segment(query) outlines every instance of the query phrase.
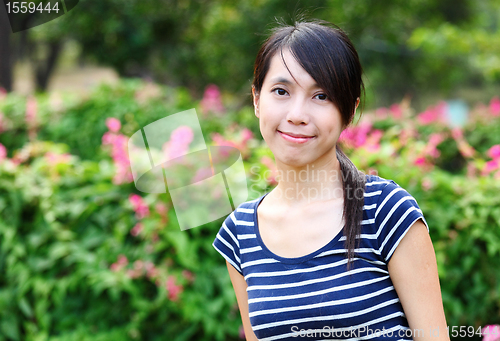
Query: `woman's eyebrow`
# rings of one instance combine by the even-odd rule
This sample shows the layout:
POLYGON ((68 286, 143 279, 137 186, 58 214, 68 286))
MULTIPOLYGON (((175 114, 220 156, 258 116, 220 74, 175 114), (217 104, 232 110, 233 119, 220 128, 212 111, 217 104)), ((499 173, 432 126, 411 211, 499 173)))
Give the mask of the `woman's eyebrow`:
MULTIPOLYGON (((276 77, 271 79, 271 83, 282 83, 286 85, 293 85, 293 82, 283 77, 276 77)), ((322 88, 316 83, 315 83, 310 86, 310 89, 317 88, 322 88)))
POLYGON ((270 82, 275 83, 282 83, 288 85, 292 85, 292 82, 289 80, 285 78, 281 77, 277 77, 270 80, 272 81, 270 82))

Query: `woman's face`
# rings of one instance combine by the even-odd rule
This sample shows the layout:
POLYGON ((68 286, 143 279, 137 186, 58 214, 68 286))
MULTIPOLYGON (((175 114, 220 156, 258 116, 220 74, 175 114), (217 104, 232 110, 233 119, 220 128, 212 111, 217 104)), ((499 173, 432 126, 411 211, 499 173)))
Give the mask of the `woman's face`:
POLYGON ((342 118, 335 104, 328 99, 324 91, 317 85, 315 81, 300 65, 291 54, 289 50, 283 50, 283 56, 289 71, 285 66, 279 53, 272 57, 269 69, 265 77, 262 88, 258 94, 254 92, 254 100, 255 114, 259 119, 260 129, 262 136, 273 153, 277 162, 296 167, 300 167, 309 164, 320 166, 329 162, 336 157, 335 145, 342 131, 342 118))

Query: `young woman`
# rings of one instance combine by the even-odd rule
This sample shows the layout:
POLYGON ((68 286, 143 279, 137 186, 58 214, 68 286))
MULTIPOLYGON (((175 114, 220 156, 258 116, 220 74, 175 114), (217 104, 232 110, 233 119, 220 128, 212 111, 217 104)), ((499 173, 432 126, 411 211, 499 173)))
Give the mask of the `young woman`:
POLYGON ((362 85, 362 70, 356 50, 344 32, 331 24, 316 21, 278 27, 263 45, 256 58, 252 90, 256 115, 259 119, 262 136, 273 153, 280 176, 278 185, 270 192, 255 200, 243 203, 227 217, 213 244, 226 260, 229 273, 236 295, 247 340, 314 340, 339 339, 362 340, 449 340, 443 309, 435 257, 426 222, 414 198, 394 182, 377 176, 368 176, 357 170, 337 145, 340 134, 352 121, 360 101, 362 85))

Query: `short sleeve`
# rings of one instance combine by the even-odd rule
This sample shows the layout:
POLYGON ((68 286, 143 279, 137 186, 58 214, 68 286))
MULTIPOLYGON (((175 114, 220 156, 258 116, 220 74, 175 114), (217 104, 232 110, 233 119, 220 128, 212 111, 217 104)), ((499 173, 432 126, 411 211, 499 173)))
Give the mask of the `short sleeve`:
POLYGON ((394 252, 397 247, 410 228, 417 220, 422 219, 429 232, 428 225, 420 209, 416 200, 404 189, 391 180, 390 183, 384 187, 378 201, 375 216, 375 223, 378 229, 378 240, 379 250, 386 263, 388 263, 394 252))
POLYGON ((239 273, 243 275, 241 268, 240 251, 239 240, 235 237, 237 236, 236 229, 235 221, 234 212, 226 218, 221 227, 212 245, 239 273))

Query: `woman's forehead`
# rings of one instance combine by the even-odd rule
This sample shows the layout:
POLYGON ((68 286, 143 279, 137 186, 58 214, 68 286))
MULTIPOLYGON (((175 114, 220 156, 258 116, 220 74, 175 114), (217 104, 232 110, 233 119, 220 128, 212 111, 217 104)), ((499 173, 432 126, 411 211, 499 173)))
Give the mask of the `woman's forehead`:
POLYGON ((288 49, 283 49, 281 54, 278 50, 271 59, 270 66, 265 78, 264 83, 280 83, 291 86, 297 85, 304 88, 318 88, 319 86, 309 73, 304 69, 288 49))

